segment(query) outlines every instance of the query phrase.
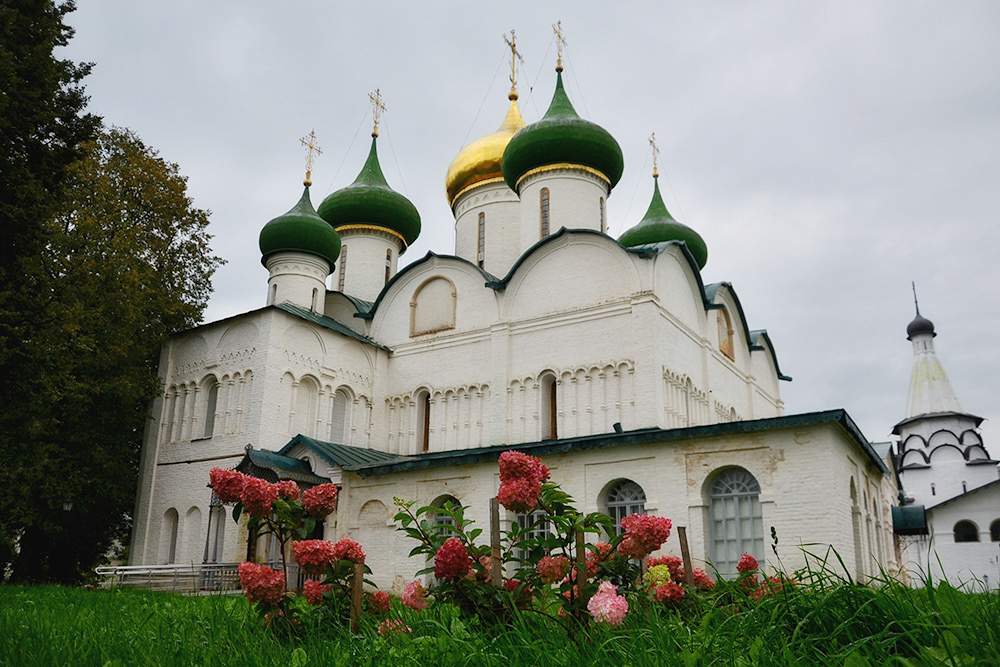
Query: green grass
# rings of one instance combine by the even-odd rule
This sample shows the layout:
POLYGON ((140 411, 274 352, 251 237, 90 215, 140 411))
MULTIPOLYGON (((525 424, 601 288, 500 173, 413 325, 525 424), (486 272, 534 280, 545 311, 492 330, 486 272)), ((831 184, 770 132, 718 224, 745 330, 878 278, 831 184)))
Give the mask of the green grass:
POLYGON ((414 628, 413 635, 379 637, 374 620, 367 618, 359 636, 328 627, 318 628, 298 639, 279 639, 263 629, 259 617, 242 597, 190 597, 137 590, 94 590, 53 587, 0 587, 0 665, 276 665, 297 667, 351 665, 493 665, 500 667, 519 665, 687 665, 949 665, 1000 665, 1000 596, 964 593, 944 584, 935 589, 912 590, 890 581, 873 588, 822 579, 755 603, 723 587, 710 597, 687 601, 681 608, 634 605, 621 628, 594 627, 571 640, 554 621, 530 612, 515 618, 511 628, 483 630, 475 621, 461 621, 453 608, 442 606, 417 614, 394 605, 393 614, 414 628))

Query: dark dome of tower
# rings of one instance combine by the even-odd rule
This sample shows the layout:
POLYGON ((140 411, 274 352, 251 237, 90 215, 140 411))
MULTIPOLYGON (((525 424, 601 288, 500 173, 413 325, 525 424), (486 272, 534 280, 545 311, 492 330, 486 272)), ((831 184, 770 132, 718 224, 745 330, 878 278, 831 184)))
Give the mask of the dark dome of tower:
POLYGON ((929 333, 936 336, 933 323, 928 319, 922 316, 918 312, 917 316, 907 325, 907 336, 908 340, 916 335, 929 333))
POLYGON ((564 90, 561 72, 558 72, 555 92, 549 107, 542 119, 525 127, 516 133, 507 145, 502 158, 502 172, 507 185, 515 191, 519 180, 532 169, 552 164, 569 164, 590 167, 603 175, 613 188, 621 178, 624 164, 622 152, 616 140, 603 128, 578 116, 564 90))
POLYGON ((259 247, 262 254, 262 263, 266 263, 267 257, 279 251, 296 251, 314 254, 326 259, 332 267, 338 258, 341 247, 341 240, 336 231, 317 214, 311 203, 307 184, 298 203, 288 212, 269 221, 262 229, 259 236, 259 247))
POLYGON ((373 135, 370 152, 366 162, 358 176, 352 184, 328 195, 319 206, 318 215, 335 229, 356 225, 384 229, 404 240, 404 249, 417 239, 421 229, 420 216, 413 204, 403 195, 391 189, 385 179, 379 164, 376 147, 376 139, 373 135))
POLYGON ((707 246, 702 238, 695 230, 675 220, 666 208, 658 187, 658 179, 654 176, 654 191, 649 208, 640 222, 620 236, 619 243, 626 248, 649 244, 673 241, 683 241, 701 270, 706 265, 708 253, 707 246))

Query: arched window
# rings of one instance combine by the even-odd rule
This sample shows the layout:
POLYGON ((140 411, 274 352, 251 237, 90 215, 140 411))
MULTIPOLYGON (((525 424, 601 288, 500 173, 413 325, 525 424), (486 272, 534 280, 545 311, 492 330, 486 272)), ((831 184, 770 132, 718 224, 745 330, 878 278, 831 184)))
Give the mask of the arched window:
POLYGON ((346 243, 342 247, 340 257, 340 271, 339 276, 338 289, 340 292, 344 292, 346 270, 348 257, 348 249, 346 243))
POLYGON ((710 487, 709 500, 711 555, 713 565, 723 576, 736 574, 736 566, 742 554, 748 553, 762 563, 764 557, 762 514, 759 500, 760 486, 756 479, 747 471, 741 468, 730 468, 715 478, 710 487))
MULTIPOLYGON (((545 511, 541 510, 536 510, 535 512, 515 515, 515 521, 522 532, 522 539, 537 539, 544 538, 550 535, 550 527, 547 521, 547 515, 545 511)), ((544 555, 543 550, 533 551, 529 551, 519 547, 514 549, 514 557, 520 559, 529 559, 536 560, 544 555)))
POLYGON ((734 360, 734 348, 733 337, 734 333, 729 314, 725 309, 717 310, 717 315, 719 346, 720 351, 730 360, 734 360))
POLYGON ((621 522, 623 518, 632 514, 645 514, 645 508, 646 496, 641 486, 630 480, 620 480, 611 487, 607 494, 605 504, 608 515, 613 519, 616 535, 622 534, 621 522))
POLYGON ((311 308, 311 312, 316 312, 318 304, 318 289, 313 287, 312 291, 311 308))
POLYGON ((970 521, 966 520, 961 520, 954 525, 954 540, 956 543, 963 542, 980 542, 978 527, 970 521))
POLYGON ((207 380, 209 384, 204 419, 204 429, 203 438, 213 438, 216 418, 219 384, 213 376, 207 380))
POLYGON ((385 271, 385 278, 384 282, 386 283, 390 280, 391 276, 392 256, 392 252, 391 248, 386 250, 385 271))
MULTIPOLYGON (((435 512, 433 522, 435 526, 445 526, 444 531, 449 534, 457 533, 457 528, 455 520, 446 513, 435 512)), ((455 497, 446 495, 438 498, 431 505, 436 508, 444 508, 447 506, 453 509, 461 508, 461 504, 455 497)))
POLYGON ((603 197, 600 197, 600 228, 602 233, 607 233, 606 214, 605 201, 603 197))
POLYGON ((277 298, 277 284, 272 284, 271 287, 268 301, 268 305, 275 305, 277 298))
POLYGON ((990 526, 990 537, 991 541, 996 542, 1000 542, 1000 518, 992 522, 990 526))
POLYGON ((477 253, 477 263, 480 268, 484 267, 485 234, 486 227, 485 222, 485 213, 481 212, 478 218, 478 230, 477 253))
POLYGON ((205 563, 217 563, 222 559, 226 517, 225 508, 213 491, 210 505, 209 518, 204 559, 205 563))
POLYGON ((349 399, 346 390, 339 389, 334 393, 331 411, 330 442, 340 444, 347 444, 347 411, 349 399))
POLYGON ((161 564, 175 563, 176 559, 176 552, 179 522, 179 515, 176 509, 170 508, 165 512, 161 535, 161 564))
POLYGON ((550 195, 548 187, 540 190, 540 216, 541 238, 547 237, 550 233, 550 195))
POLYGON ((430 411, 430 394, 426 390, 419 393, 416 400, 418 432, 421 444, 421 452, 425 453, 429 452, 430 411))
POLYGON ((540 422, 541 429, 540 440, 557 439, 558 435, 557 430, 557 420, 558 414, 557 407, 557 383, 554 375, 546 374, 540 380, 541 403, 540 422))

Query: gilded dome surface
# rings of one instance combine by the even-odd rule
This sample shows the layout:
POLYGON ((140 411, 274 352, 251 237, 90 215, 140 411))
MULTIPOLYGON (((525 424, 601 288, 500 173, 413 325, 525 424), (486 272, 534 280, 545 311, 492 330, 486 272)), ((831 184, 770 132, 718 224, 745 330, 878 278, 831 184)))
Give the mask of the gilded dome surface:
POLYGON ((318 216, 311 202, 307 185, 298 203, 288 212, 269 221, 262 229, 259 236, 259 247, 262 254, 262 263, 266 263, 267 257, 279 251, 297 251, 311 253, 324 258, 333 266, 339 255, 341 247, 341 241, 336 231, 324 220, 318 216))
POLYGON ((335 229, 356 225, 384 229, 404 240, 404 250, 417 238, 421 229, 420 216, 413 204, 404 196, 389 187, 380 168, 376 147, 376 137, 373 136, 370 152, 366 162, 358 176, 352 184, 328 195, 319 206, 318 215, 335 229))
POLYGON ((523 128, 510 141, 503 155, 502 164, 503 175, 509 187, 515 190, 518 180, 532 169, 547 165, 564 163, 589 167, 603 174, 614 188, 621 177, 624 165, 622 152, 616 140, 603 127, 579 117, 563 89, 562 72, 558 72, 555 92, 549 107, 542 119, 523 128))
POLYGON ((619 242, 623 247, 633 247, 647 244, 674 241, 683 241, 701 269, 707 264, 708 251, 705 242, 696 231, 674 219, 665 206, 658 187, 658 179, 654 178, 654 190, 652 200, 646 213, 638 224, 627 231, 620 237, 619 242))
POLYGON ((461 150, 451 163, 446 176, 446 191, 449 203, 453 205, 458 195, 466 189, 484 181, 502 178, 501 161, 506 147, 516 132, 526 126, 514 97, 511 101, 506 115, 498 130, 474 141, 461 150))

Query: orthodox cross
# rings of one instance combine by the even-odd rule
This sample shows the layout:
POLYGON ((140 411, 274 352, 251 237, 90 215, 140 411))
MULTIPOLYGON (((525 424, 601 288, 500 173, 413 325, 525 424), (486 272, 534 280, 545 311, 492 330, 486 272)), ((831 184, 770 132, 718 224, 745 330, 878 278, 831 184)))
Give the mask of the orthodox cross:
POLYGON ((378 136, 378 126, 381 113, 386 110, 386 108, 382 101, 379 88, 374 93, 370 93, 369 97, 374 107, 374 127, 372 133, 373 138, 378 136))
POLYGON ((514 28, 510 32, 510 39, 505 33, 503 36, 505 42, 511 51, 511 73, 510 77, 511 85, 511 90, 508 96, 510 100, 517 100, 518 96, 516 90, 516 62, 520 61, 523 67, 524 61, 522 56, 516 48, 516 38, 514 28))
POLYGON ((552 26, 556 36, 557 50, 557 55, 558 53, 556 72, 563 72, 562 61, 563 48, 566 44, 566 41, 563 35, 561 27, 561 21, 558 22, 552 26))
POLYGON ((312 184, 311 179, 311 171, 314 159, 314 155, 321 155, 322 151, 315 141, 316 139, 314 130, 311 130, 308 136, 300 139, 300 143, 307 148, 306 169, 306 176, 304 181, 304 185, 309 186, 312 184))
POLYGON ((650 135, 648 140, 651 146, 653 157, 653 177, 658 179, 658 156, 660 151, 656 143, 655 136, 655 132, 650 135))
POLYGON ((915 281, 911 281, 911 286, 913 291, 916 313, 918 317, 920 316, 919 307, 917 296, 915 288, 915 281))

